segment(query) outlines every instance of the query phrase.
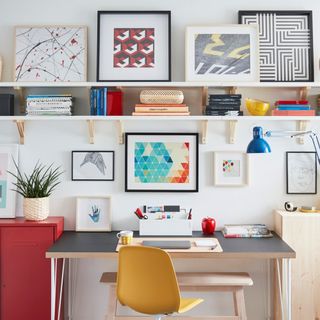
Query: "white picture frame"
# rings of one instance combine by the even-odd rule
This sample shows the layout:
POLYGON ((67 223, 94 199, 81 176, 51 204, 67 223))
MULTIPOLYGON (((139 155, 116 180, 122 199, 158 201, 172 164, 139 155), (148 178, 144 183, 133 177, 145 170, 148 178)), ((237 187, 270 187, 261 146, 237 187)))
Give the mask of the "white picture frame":
POLYGON ((111 231, 111 196, 87 196, 85 197, 76 197, 76 231, 104 232, 108 232, 111 231))
POLYGON ((71 169, 71 177, 72 181, 114 181, 114 171, 115 173, 114 165, 115 161, 114 160, 115 155, 114 151, 100 150, 92 150, 82 151, 78 150, 76 151, 72 151, 71 169))
POLYGON ((286 178, 287 194, 317 194, 317 161, 316 152, 298 151, 287 151, 286 154, 286 178))
POLYGON ((216 82, 220 81, 249 82, 259 81, 259 32, 258 25, 244 25, 233 24, 229 25, 205 26, 190 26, 186 28, 186 37, 185 41, 186 47, 185 69, 186 73, 186 81, 201 81, 216 82))
POLYGON ((17 193, 13 190, 17 188, 13 185, 18 181, 15 177, 8 173, 8 171, 12 172, 13 174, 17 175, 17 170, 14 163, 18 164, 18 156, 19 146, 15 144, 4 144, 0 146, 0 218, 14 218, 16 215, 16 203, 17 193))
POLYGON ((15 48, 14 55, 14 66, 13 75, 14 81, 19 82, 83 82, 87 81, 87 27, 82 25, 22 25, 20 26, 15 26, 14 37, 15 48))
POLYGON ((218 151, 214 153, 214 186, 234 187, 245 186, 249 185, 250 181, 250 174, 249 170, 250 168, 249 157, 246 153, 239 151, 218 151))

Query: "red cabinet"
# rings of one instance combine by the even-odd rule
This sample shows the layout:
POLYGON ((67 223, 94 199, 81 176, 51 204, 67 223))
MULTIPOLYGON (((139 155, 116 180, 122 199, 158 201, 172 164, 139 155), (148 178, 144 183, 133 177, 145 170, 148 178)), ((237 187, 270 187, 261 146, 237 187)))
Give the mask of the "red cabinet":
POLYGON ((0 220, 0 292, 0 312, 1 320, 50 320, 50 259, 45 259, 45 251, 59 238, 63 231, 63 217, 50 217, 44 221, 39 222, 27 221, 22 218, 0 220))

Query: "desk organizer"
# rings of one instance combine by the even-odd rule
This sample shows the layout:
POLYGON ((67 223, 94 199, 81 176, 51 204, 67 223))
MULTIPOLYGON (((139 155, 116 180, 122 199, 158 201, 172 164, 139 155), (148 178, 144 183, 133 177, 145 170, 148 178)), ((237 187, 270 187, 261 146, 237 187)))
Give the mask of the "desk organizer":
POLYGON ((155 220, 150 219, 148 220, 139 220, 139 235, 142 236, 183 236, 181 235, 188 236, 192 236, 192 220, 182 219, 177 219, 155 220))

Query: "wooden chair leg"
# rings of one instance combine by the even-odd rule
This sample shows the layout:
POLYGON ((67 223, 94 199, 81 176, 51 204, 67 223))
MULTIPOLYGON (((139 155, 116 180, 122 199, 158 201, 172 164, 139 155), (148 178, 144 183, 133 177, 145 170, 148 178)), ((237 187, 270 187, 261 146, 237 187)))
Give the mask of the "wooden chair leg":
POLYGON ((109 293, 108 306, 106 320, 112 320, 116 319, 117 300, 116 289, 116 285, 112 284, 109 287, 109 293))
POLYGON ((234 292, 233 290, 234 307, 235 311, 235 314, 237 317, 238 315, 240 320, 247 320, 246 310, 245 305, 244 292, 243 287, 238 289, 237 288, 234 292))

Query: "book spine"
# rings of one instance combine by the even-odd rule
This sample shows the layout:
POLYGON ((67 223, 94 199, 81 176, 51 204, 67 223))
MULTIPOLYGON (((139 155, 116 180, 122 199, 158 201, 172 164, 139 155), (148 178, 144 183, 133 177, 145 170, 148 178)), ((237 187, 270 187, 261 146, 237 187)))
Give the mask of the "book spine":
POLYGON ((108 88, 106 87, 104 88, 103 89, 103 114, 105 117, 108 113, 107 111, 108 107, 108 98, 107 100, 108 88))
POLYGON ((315 110, 278 110, 274 109, 273 111, 272 109, 272 116, 315 116, 315 110))
POLYGON ((153 112, 188 112, 189 110, 189 108, 187 107, 178 107, 180 108, 173 107, 167 108, 169 107, 135 107, 135 112, 148 112, 152 113, 153 112))
POLYGON ((94 90, 92 87, 90 90, 90 115, 94 115, 94 90))
POLYGON ((187 112, 173 113, 174 112, 170 113, 165 112, 157 113, 146 113, 142 112, 136 113, 138 112, 133 112, 132 115, 135 116, 186 116, 190 115, 190 112, 187 112))
POLYGON ((209 98, 224 99, 241 99, 242 97, 242 95, 240 94, 211 94, 210 93, 209 98))
POLYGON ((185 104, 136 104, 135 107, 169 107, 167 108, 176 107, 187 107, 187 105, 185 104))
POLYGON ((307 105, 308 103, 308 101, 306 100, 279 100, 274 103, 277 105, 307 105))
POLYGON ((278 105, 277 108, 277 110, 309 110, 311 109, 310 106, 306 105, 307 106, 293 105, 288 105, 286 106, 282 105, 278 105))

